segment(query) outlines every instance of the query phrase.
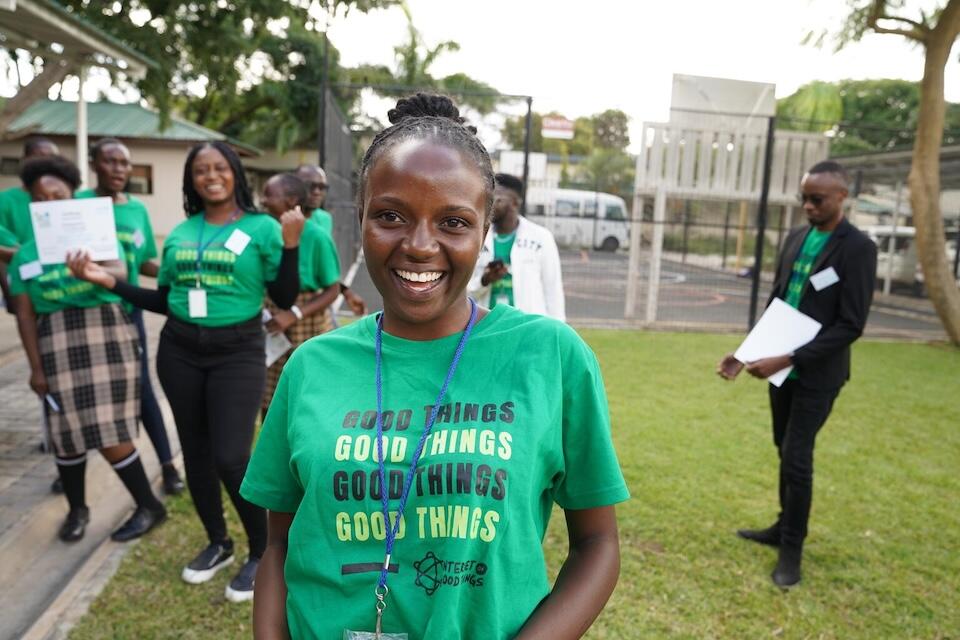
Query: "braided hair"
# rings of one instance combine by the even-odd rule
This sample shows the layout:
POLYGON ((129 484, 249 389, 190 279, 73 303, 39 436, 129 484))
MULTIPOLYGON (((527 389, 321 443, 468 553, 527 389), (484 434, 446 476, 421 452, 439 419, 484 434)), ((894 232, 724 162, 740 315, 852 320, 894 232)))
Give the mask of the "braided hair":
POLYGON ((409 139, 423 139, 438 143, 456 150, 474 162, 484 182, 485 204, 485 219, 489 220, 493 206, 494 176, 488 152, 477 136, 477 128, 468 125, 451 99, 447 96, 418 93, 416 95, 398 100, 396 106, 388 112, 388 118, 392 125, 377 134, 364 155, 359 174, 359 205, 362 212, 366 182, 371 168, 379 157, 387 150, 399 143, 409 139))
POLYGON ((213 148, 222 154, 230 166, 234 177, 234 196, 240 210, 249 213, 256 213, 252 194, 248 184, 243 166, 237 154, 231 146, 221 141, 203 142, 191 148, 185 161, 182 186, 184 210, 188 218, 204 210, 205 206, 201 197, 194 186, 193 182, 192 165, 199 152, 204 149, 213 148))

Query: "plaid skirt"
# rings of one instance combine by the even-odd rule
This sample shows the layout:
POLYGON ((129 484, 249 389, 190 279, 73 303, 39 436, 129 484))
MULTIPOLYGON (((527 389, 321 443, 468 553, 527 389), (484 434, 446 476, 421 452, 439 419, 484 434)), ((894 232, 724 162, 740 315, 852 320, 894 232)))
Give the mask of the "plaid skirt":
POLYGON ((44 402, 50 441, 56 454, 62 456, 73 456, 91 449, 100 449, 133 440, 137 436, 140 413, 140 346, 135 326, 118 303, 88 308, 71 308, 38 316, 38 333, 40 355, 50 394, 57 406, 44 402))
MULTIPOLYGON (((284 332, 292 344, 292 348, 271 365, 267 370, 266 385, 261 407, 264 415, 265 415, 272 399, 281 373, 285 364, 293 352, 299 345, 313 337, 331 331, 333 327, 332 315, 328 307, 323 312, 309 316, 295 323, 284 332)), ((323 291, 300 292, 294 304, 302 308, 311 299, 323 291)), ((266 308, 273 314, 280 310, 268 297, 265 303, 266 308)))

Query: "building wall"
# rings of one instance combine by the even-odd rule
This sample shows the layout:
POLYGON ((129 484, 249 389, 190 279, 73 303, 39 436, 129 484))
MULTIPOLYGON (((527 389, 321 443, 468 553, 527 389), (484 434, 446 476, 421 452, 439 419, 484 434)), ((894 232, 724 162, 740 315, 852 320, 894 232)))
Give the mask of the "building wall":
MULTIPOLYGON (((147 206, 155 234, 160 242, 171 231, 173 227, 184 219, 182 200, 182 187, 183 163, 187 153, 193 142, 162 142, 138 140, 124 142, 130 148, 133 164, 150 166, 152 177, 152 194, 135 194, 147 206)), ((0 158, 19 158, 22 153, 22 142, 0 142, 0 158)), ((54 141, 58 144, 63 155, 71 159, 76 160, 76 145, 72 138, 55 137, 54 141)), ((20 184, 17 175, 0 175, 0 190, 20 184)), ((88 168, 85 176, 87 186, 95 186, 96 177, 88 168)))

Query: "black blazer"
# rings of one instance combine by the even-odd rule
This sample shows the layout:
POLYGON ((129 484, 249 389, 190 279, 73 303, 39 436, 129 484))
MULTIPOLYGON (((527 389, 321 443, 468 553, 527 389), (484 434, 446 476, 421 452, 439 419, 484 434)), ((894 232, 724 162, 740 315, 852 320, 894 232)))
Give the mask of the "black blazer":
MULTIPOLYGON (((795 352, 792 359, 800 382, 805 387, 817 389, 838 389, 850 376, 850 346, 862 333, 866 323, 874 291, 877 265, 877 248, 875 243, 848 221, 843 218, 828 240, 810 272, 811 276, 831 267, 836 271, 839 281, 818 291, 808 280, 801 295, 799 311, 821 322, 823 326, 815 339, 795 352)), ((778 260, 773 288, 768 304, 776 297, 785 299, 794 264, 810 226, 794 228, 787 236, 778 260)))

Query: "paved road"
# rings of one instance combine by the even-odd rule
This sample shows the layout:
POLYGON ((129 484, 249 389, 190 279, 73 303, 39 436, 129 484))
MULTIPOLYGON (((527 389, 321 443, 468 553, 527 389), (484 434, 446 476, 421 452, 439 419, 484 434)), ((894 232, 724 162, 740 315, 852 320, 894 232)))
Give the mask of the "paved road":
MULTIPOLYGON (((715 326, 718 330, 747 326, 751 282, 732 273, 665 258, 661 270, 657 323, 661 326, 715 326)), ((628 262, 626 254, 597 252, 583 253, 562 250, 561 255, 568 315, 572 323, 619 325, 623 324, 628 262)), ((888 298, 876 297, 868 323, 868 335, 906 338, 939 339, 944 337, 939 321, 927 300, 896 295, 888 298)), ((368 278, 365 268, 360 267, 353 287, 367 299, 372 309, 380 309, 379 295, 368 278)), ((645 312, 647 265, 645 254, 641 269, 637 314, 642 318, 645 312)), ((762 308, 770 289, 770 282, 761 282, 759 299, 762 308)))

